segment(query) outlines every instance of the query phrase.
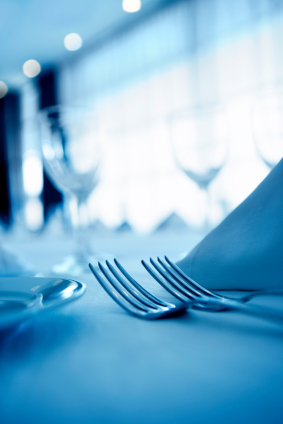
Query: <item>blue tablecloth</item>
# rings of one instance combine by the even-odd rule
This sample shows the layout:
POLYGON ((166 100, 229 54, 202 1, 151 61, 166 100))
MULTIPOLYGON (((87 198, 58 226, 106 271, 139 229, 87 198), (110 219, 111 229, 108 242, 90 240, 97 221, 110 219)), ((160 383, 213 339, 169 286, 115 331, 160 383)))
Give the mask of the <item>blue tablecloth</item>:
MULTIPOLYGON (((250 423, 283 423, 283 327, 235 312, 208 313, 197 311, 190 311, 176 317, 150 322, 140 320, 129 315, 112 301, 90 274, 73 277, 87 284, 87 290, 84 296, 77 301, 64 307, 38 315, 16 327, 0 333, 0 424, 20 423, 24 424, 53 423, 153 423, 250 423)), ((197 235, 162 232, 143 238, 128 234, 108 236, 98 235, 94 244, 103 250, 110 249, 139 280, 158 295, 167 296, 142 270, 139 260, 150 255, 167 254, 175 261, 178 253, 190 248, 199 240, 197 235)), ((71 249, 69 239, 63 236, 54 244, 54 236, 28 237, 24 236, 18 238, 8 237, 6 242, 40 269, 47 268, 71 249)))

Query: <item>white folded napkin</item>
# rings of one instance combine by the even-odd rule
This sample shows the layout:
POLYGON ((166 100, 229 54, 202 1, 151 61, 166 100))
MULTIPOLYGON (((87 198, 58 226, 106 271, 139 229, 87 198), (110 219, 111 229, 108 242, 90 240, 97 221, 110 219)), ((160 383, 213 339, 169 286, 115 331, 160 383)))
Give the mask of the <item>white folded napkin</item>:
POLYGON ((283 289, 283 158, 277 165, 252 193, 192 250, 184 259, 177 263, 184 272, 196 281, 208 288, 219 289, 238 289, 247 290, 277 288, 283 289))

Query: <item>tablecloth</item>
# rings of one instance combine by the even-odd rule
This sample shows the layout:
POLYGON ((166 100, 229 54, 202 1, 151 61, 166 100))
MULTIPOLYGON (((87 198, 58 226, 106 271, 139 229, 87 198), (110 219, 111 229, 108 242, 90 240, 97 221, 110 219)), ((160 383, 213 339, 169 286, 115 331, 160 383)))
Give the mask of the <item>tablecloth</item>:
MULTIPOLYGON (((184 423, 283 423, 283 327, 278 325, 236 312, 204 312, 192 310, 174 317, 153 321, 144 321, 128 315, 105 293, 89 272, 73 278, 85 283, 87 287, 85 295, 77 301, 58 309, 37 315, 17 326, 0 333, 0 420, 1 424, 76 423, 150 423, 155 424, 184 423)), ((140 260, 156 255, 168 254, 173 260, 197 243, 201 235, 187 231, 162 231, 142 238, 130 232, 91 234, 93 247, 112 252, 139 281, 156 294, 164 297, 170 296, 142 271, 140 260)), ((28 236, 24 233, 20 236, 8 235, 4 239, 5 243, 39 270, 47 269, 71 250, 70 236, 47 234, 28 236)))

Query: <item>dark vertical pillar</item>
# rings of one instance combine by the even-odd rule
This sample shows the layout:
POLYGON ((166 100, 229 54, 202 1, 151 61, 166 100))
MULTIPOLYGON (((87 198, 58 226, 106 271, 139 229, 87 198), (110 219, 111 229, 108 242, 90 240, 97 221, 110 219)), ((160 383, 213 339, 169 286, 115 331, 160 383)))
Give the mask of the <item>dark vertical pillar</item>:
MULTIPOLYGON (((40 110, 47 107, 57 105, 56 73, 53 69, 40 74, 37 80, 39 91, 39 104, 40 110)), ((46 220, 56 205, 62 203, 62 195, 55 187, 51 181, 48 176, 44 170, 44 183, 42 196, 44 207, 44 216, 46 220)))
POLYGON ((9 226, 11 222, 11 210, 10 189, 8 169, 7 150, 6 124, 5 119, 5 97, 0 100, 0 218, 2 225, 9 226))
POLYGON ((11 222, 15 221, 22 211, 23 205, 23 187, 22 164, 22 151, 20 127, 20 95, 15 91, 14 93, 9 93, 4 99, 4 115, 5 123, 6 145, 6 155, 8 166, 8 171, 9 189, 11 205, 11 222))

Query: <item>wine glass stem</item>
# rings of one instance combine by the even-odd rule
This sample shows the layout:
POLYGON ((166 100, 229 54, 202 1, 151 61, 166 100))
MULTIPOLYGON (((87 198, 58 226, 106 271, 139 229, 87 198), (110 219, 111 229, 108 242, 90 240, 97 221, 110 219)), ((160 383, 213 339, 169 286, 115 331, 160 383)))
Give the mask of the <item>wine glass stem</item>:
POLYGON ((206 235, 210 230, 211 228, 210 220, 209 218, 210 216, 210 198, 209 191, 207 186, 201 188, 202 202, 203 211, 204 215, 204 231, 206 235))
POLYGON ((77 197, 73 196, 70 204, 71 208, 71 215, 73 227, 73 231, 75 244, 75 253, 80 256, 87 257, 91 252, 90 246, 87 239, 88 227, 89 224, 87 206, 85 200, 78 199, 77 197))

